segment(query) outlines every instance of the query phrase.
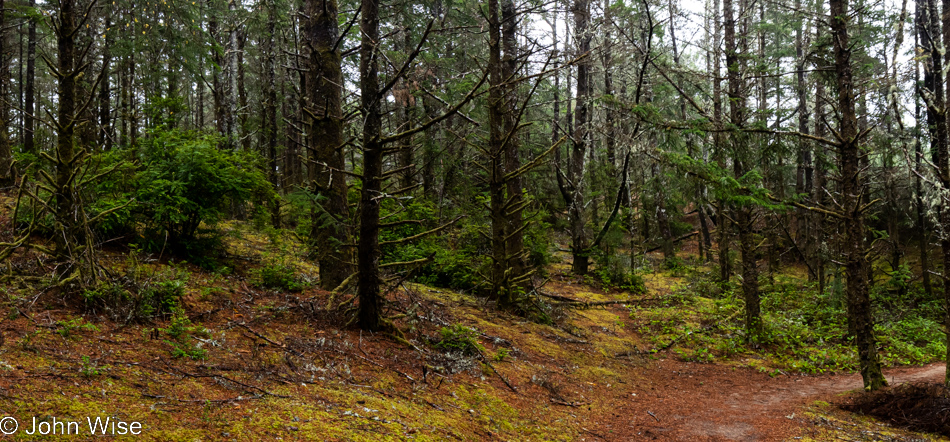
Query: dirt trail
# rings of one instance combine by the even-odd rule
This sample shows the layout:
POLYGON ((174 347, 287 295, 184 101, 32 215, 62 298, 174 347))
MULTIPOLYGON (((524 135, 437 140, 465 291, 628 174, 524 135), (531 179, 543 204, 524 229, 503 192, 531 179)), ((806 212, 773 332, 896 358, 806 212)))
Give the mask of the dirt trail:
MULTIPOLYGON (((623 393, 630 399, 617 401, 620 405, 609 419, 600 426, 597 435, 608 440, 754 441, 786 440, 800 433, 800 428, 813 425, 801 415, 802 407, 809 402, 820 399, 831 399, 840 393, 863 388, 860 374, 812 376, 782 376, 772 377, 752 369, 680 362, 672 360, 662 360, 642 374, 648 384, 638 383, 640 391, 631 391, 623 393)), ((884 371, 890 385, 920 381, 940 381, 945 373, 944 363, 918 367, 902 367, 884 371)))

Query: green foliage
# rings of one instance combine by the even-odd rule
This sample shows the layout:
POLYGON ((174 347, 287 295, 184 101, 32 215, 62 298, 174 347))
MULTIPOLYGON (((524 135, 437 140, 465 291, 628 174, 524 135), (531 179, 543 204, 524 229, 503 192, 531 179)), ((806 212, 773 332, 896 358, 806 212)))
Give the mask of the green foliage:
POLYGON ((272 196, 273 190, 259 167, 260 157, 250 152, 218 149, 219 139, 213 136, 194 132, 170 131, 157 131, 143 143, 139 156, 144 168, 135 182, 137 210, 144 218, 146 229, 145 236, 154 246, 167 240, 170 245, 181 247, 194 240, 199 227, 203 223, 214 225, 235 205, 240 205, 255 197, 265 201, 272 196))
MULTIPOLYGON (((830 289, 825 294, 814 293, 814 286, 778 274, 775 284, 762 287, 763 332, 756 345, 750 345, 745 338, 743 303, 736 287, 698 279, 676 293, 678 300, 670 300, 656 307, 638 307, 630 313, 640 332, 649 338, 657 349, 672 343, 671 350, 684 360, 701 362, 744 355, 751 365, 766 371, 778 369, 809 373, 858 369, 858 360, 851 340, 848 336, 845 306, 840 294, 830 289)), ((917 293, 917 307, 887 297, 895 294, 883 283, 874 293, 877 307, 875 333, 882 348, 881 357, 884 365, 930 363, 946 357, 945 338, 936 309, 931 310, 929 300, 919 300, 923 296, 917 293)))
MULTIPOLYGON (((465 219, 451 229, 440 235, 431 235, 415 241, 384 248, 383 255, 383 262, 403 262, 431 258, 429 262, 417 267, 413 272, 413 280, 424 284, 461 290, 472 290, 482 281, 476 272, 487 267, 488 243, 479 232, 480 226, 476 221, 465 219)), ((413 200, 407 204, 402 205, 391 202, 383 203, 384 211, 383 215, 388 223, 402 223, 383 230, 380 241, 395 240, 419 234, 437 226, 439 222, 434 204, 427 202, 413 200)))
POLYGON ((613 288, 634 293, 645 293, 646 289, 645 282, 641 276, 629 271, 629 264, 619 256, 615 254, 598 253, 595 258, 598 265, 592 272, 597 281, 605 288, 613 288))
POLYGON ((81 359, 82 359, 82 365, 80 369, 80 373, 86 378, 90 378, 97 377, 101 374, 97 363, 92 361, 89 357, 84 355, 81 359))
POLYGON ((68 320, 57 321, 57 326, 59 327, 56 331, 57 334, 67 339, 73 336, 76 331, 99 331, 99 328, 92 324, 85 322, 85 318, 79 318, 75 318, 68 320))
POLYGON ((303 280, 298 274, 295 267, 291 264, 285 261, 277 261, 266 264, 258 269, 254 284, 258 287, 283 291, 289 291, 294 292, 303 290, 309 287, 309 283, 303 280))
POLYGON ((553 255, 552 251, 553 239, 553 229, 551 224, 542 220, 549 218, 546 212, 542 208, 539 212, 532 215, 524 232, 524 247, 528 254, 527 257, 528 265, 539 269, 543 273, 546 266, 551 263, 553 255))
POLYGON ((171 355, 175 358, 180 358, 185 357, 195 360, 202 360, 207 358, 207 351, 194 343, 195 337, 203 337, 207 338, 210 334, 204 327, 193 325, 183 311, 178 308, 174 313, 167 327, 158 330, 170 336, 171 340, 163 340, 172 347, 170 351, 171 355))
POLYGON ((663 267, 670 272, 672 276, 676 277, 680 277, 685 276, 689 269, 683 261, 682 259, 676 256, 674 256, 667 259, 665 259, 663 263, 663 267))
POLYGON ((477 330, 459 324, 455 324, 450 327, 442 327, 440 330, 441 340, 436 343, 436 347, 449 352, 455 352, 470 356, 480 355, 485 348, 478 343, 477 338, 480 334, 477 330))
POLYGON ((81 295, 87 309, 96 312, 101 311, 108 314, 113 320, 129 322, 136 322, 147 321, 156 317, 168 315, 178 308, 185 291, 186 282, 181 275, 161 275, 155 280, 149 280, 141 284, 130 283, 128 287, 115 283, 107 282, 95 287, 87 288, 81 295))

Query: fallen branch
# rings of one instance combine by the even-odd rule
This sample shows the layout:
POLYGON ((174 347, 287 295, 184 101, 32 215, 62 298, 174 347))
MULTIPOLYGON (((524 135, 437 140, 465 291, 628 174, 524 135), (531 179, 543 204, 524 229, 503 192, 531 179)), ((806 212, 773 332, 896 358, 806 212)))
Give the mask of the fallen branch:
MULTIPOLYGON (((672 243, 676 243, 690 238, 699 234, 699 231, 695 231, 690 233, 689 233, 679 237, 672 240, 672 243)), ((654 252, 661 249, 664 246, 662 245, 646 250, 643 254, 654 252)))
POLYGON ((588 405, 590 403, 565 402, 567 401, 565 401, 559 400, 552 397, 550 400, 554 404, 567 406, 574 407, 579 407, 584 405, 588 405))
POLYGON ((650 298, 634 299, 611 301, 607 301, 595 302, 580 300, 563 296, 545 293, 540 291, 535 291, 541 296, 559 301, 555 304, 562 306, 569 306, 573 308, 588 308, 597 306, 620 305, 628 305, 643 302, 660 300, 663 298, 650 298))
POLYGON ((232 323, 245 329, 257 337, 264 340, 269 343, 273 345, 286 351, 290 352, 299 357, 303 357, 304 356, 300 353, 288 348, 286 344, 280 343, 273 341, 265 336, 255 331, 243 323, 232 323))
POLYGON ((213 399, 200 399, 190 400, 174 398, 170 398, 165 396, 155 395, 144 393, 143 392, 142 397, 154 399, 167 399, 185 403, 199 403, 203 404, 208 403, 228 403, 242 401, 262 399, 263 395, 257 395, 246 397, 239 396, 235 398, 211 400, 213 399))
POLYGON ((486 358, 482 354, 481 357, 482 361, 504 382, 507 387, 517 394, 518 392, 516 388, 511 384, 509 382, 504 376, 500 374, 486 358))

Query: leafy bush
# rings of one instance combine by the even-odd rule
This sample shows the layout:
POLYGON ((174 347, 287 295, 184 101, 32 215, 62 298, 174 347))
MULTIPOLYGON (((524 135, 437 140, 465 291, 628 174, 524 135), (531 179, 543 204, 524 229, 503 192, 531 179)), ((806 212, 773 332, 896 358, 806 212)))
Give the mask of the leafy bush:
POLYGON ((256 154, 244 151, 231 151, 218 149, 218 137, 194 132, 169 131, 159 131, 144 141, 140 152, 141 162, 144 167, 136 181, 137 211, 143 215, 146 222, 146 236, 154 241, 164 241, 166 234, 170 245, 179 247, 195 239, 200 223, 213 224, 222 218, 233 204, 242 204, 256 196, 260 200, 266 200, 272 195, 273 190, 258 166, 261 160, 256 154))
POLYGON ((440 330, 441 339, 435 346, 449 352, 456 352, 471 356, 479 355, 485 349, 476 341, 480 333, 476 330, 459 324, 455 324, 450 327, 442 327, 440 330))
POLYGON ((306 288, 310 285, 301 279, 293 265, 283 262, 277 262, 264 265, 258 270, 255 285, 259 287, 264 288, 286 291, 299 291, 306 288))
POLYGON ((55 332, 64 338, 68 338, 72 336, 75 331, 99 331, 98 327, 92 324, 85 322, 85 318, 73 318, 75 319, 59 321, 56 323, 59 327, 55 332))
POLYGON ((634 293, 646 293, 645 281, 640 275, 630 272, 628 263, 625 260, 626 257, 612 254, 599 253, 596 257, 598 266, 592 271, 604 288, 613 288, 634 293))
POLYGON ((180 309, 176 309, 168 326, 158 330, 167 334, 172 339, 163 341, 172 347, 171 354, 174 358, 186 357, 195 360, 202 360, 207 358, 207 351, 192 342, 196 336, 209 337, 210 333, 204 327, 193 325, 186 315, 180 309))
POLYGON ((89 378, 96 377, 100 375, 100 371, 97 363, 92 361, 89 357, 85 355, 81 357, 82 363, 80 370, 80 372, 84 377, 89 378))
POLYGON ((82 292, 82 297, 87 308, 94 312, 102 311, 108 314, 113 320, 129 322, 136 322, 147 321, 153 318, 170 314, 177 309, 184 294, 186 280, 173 278, 146 282, 140 286, 134 283, 129 284, 131 291, 122 285, 115 283, 105 283, 82 292))

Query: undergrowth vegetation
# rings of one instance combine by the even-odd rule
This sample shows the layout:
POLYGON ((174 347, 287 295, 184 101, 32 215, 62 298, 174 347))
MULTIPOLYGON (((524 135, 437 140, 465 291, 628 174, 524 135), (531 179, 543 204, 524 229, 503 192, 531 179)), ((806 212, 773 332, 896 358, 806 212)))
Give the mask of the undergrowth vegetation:
MULTIPOLYGON (((818 293, 815 284, 789 274, 776 274, 772 283, 762 285, 763 332, 759 337, 746 334, 742 315, 744 304, 738 287, 733 284, 712 282, 713 275, 700 271, 693 271, 687 278, 689 283, 664 297, 656 305, 632 307, 630 315, 640 333, 652 344, 652 351, 669 349, 683 360, 705 362, 733 360, 774 374, 785 372, 820 373, 858 370, 858 361, 848 329, 845 300, 840 286, 832 285, 823 293, 818 293)), ((882 364, 890 366, 936 362, 946 359, 945 335, 940 322, 940 298, 929 299, 918 287, 910 287, 906 293, 900 293, 890 284, 880 284, 872 294, 875 310, 875 334, 880 343, 882 364)))

